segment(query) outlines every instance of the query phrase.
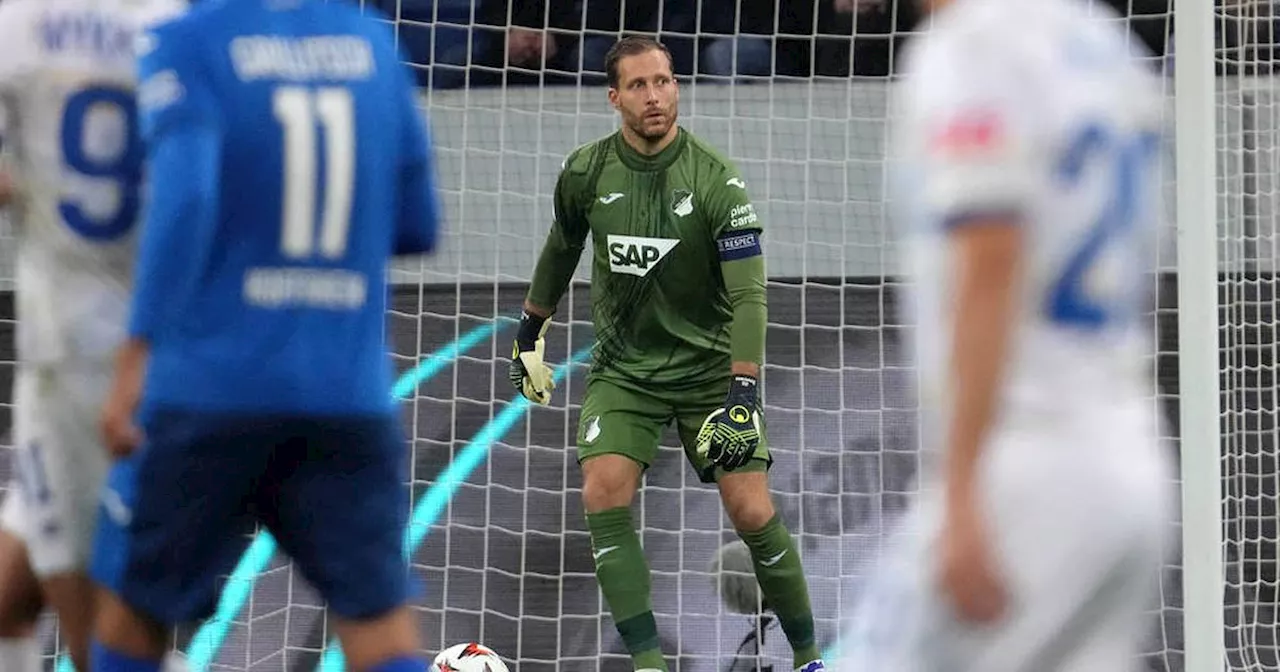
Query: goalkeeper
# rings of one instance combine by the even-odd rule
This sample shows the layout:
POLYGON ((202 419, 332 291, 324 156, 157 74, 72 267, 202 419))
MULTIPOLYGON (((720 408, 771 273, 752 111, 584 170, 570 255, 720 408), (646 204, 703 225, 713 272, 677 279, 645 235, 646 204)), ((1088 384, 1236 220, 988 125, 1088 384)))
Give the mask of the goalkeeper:
POLYGON ((598 582, 637 670, 666 670, 651 605, 649 569, 629 509, 644 472, 657 456, 662 429, 674 421, 687 457, 704 483, 716 483, 728 515, 751 552, 756 577, 794 651, 794 668, 808 672, 824 669, 815 642, 814 623, 800 557, 771 500, 766 474, 771 461, 766 443, 758 380, 764 346, 767 314, 760 224, 743 181, 732 164, 677 123, 678 90, 667 49, 650 38, 626 37, 615 44, 605 58, 609 101, 622 117, 620 131, 575 150, 564 162, 554 192, 554 219, 526 297, 511 370, 512 384, 534 403, 548 404, 553 386, 550 369, 543 363, 544 337, 550 317, 571 280, 589 232, 593 240, 592 298, 596 345, 576 443, 583 474, 583 496, 598 582))

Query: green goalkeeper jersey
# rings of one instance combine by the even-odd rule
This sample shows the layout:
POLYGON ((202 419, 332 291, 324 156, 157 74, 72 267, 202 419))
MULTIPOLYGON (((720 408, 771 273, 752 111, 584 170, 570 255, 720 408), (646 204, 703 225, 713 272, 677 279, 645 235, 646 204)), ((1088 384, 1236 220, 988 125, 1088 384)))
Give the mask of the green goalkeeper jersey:
POLYGON ((589 232, 592 239, 591 311, 596 334, 592 375, 680 387, 702 384, 729 375, 731 361, 762 361, 766 315, 764 263, 759 238, 763 226, 749 198, 746 184, 732 163, 683 128, 675 139, 657 155, 647 156, 634 151, 618 132, 577 149, 566 159, 555 188, 553 221, 527 297, 532 304, 554 310, 572 277, 589 232))

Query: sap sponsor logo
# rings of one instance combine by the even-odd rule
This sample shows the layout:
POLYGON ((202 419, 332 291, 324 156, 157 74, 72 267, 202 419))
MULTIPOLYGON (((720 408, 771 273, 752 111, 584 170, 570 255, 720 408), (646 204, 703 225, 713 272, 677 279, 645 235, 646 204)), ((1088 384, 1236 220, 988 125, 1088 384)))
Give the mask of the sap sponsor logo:
POLYGON ((748 203, 736 206, 730 211, 730 228, 744 228, 758 223, 758 217, 754 209, 753 204, 748 203))
POLYGON ((676 239, 652 238, 616 235, 607 236, 607 246, 611 272, 645 277, 680 241, 676 239))

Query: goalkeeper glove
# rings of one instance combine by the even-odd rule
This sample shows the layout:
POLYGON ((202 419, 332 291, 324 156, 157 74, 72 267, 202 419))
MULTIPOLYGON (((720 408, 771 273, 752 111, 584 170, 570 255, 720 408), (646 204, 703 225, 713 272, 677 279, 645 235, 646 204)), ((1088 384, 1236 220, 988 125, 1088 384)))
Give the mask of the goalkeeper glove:
POLYGON ((532 402, 544 405, 548 404, 555 385, 551 368, 546 365, 543 359, 545 346, 544 335, 550 325, 550 319, 533 315, 525 311, 522 315, 518 333, 515 339, 511 364, 509 371, 509 378, 514 387, 525 397, 532 402))
POLYGON ((696 439, 696 449, 698 454, 729 471, 745 465, 752 457, 760 441, 762 430, 762 418, 757 399, 757 379, 746 375, 734 375, 724 406, 711 413, 702 424, 696 439))

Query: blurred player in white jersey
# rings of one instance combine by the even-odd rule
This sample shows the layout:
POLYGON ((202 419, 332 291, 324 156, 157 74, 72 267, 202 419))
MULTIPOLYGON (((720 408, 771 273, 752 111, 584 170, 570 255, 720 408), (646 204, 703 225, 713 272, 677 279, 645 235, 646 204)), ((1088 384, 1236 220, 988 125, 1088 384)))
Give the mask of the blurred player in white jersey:
POLYGON ((99 437, 98 418, 112 377, 112 355, 122 341, 126 321, 136 224, 140 221, 142 160, 135 110, 136 64, 134 40, 141 28, 180 12, 185 3, 175 0, 5 0, 0 3, 0 116, 5 155, 0 165, 0 204, 7 205, 17 240, 16 295, 18 365, 14 383, 14 478, 0 511, 0 671, 35 672, 42 668, 33 624, 45 605, 60 615, 61 636, 78 670, 86 670, 93 590, 85 574, 107 455, 99 437))
POLYGON ((1162 531, 1172 516, 1172 457, 1157 439, 1144 289, 1153 260, 1152 239, 1159 220, 1160 81, 1144 67, 1120 18, 1083 0, 932 0, 925 32, 912 43, 895 109, 895 158, 901 161, 896 199, 909 230, 925 454, 920 499, 902 523, 844 641, 841 672, 921 671, 992 672, 1116 672, 1136 665, 1144 616, 1165 547, 1162 531))

